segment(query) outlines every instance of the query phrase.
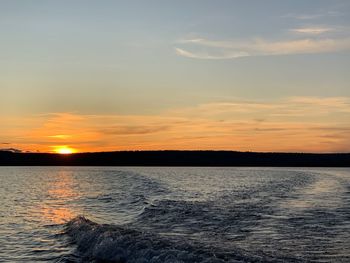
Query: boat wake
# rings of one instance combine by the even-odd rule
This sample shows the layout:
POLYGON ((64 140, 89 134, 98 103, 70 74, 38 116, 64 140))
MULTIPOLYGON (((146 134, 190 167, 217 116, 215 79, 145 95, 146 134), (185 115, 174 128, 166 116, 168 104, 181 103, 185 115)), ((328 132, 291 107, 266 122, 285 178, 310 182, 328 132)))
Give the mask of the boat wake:
MULTIPOLYGON (((65 233, 76 249, 74 253, 78 262, 231 262, 303 262, 307 261, 322 262, 329 260, 341 262, 348 258, 347 211, 348 211, 347 192, 339 194, 347 184, 343 177, 312 172, 292 171, 265 171, 266 176, 260 178, 253 174, 256 181, 250 180, 247 173, 238 181, 243 183, 226 187, 231 181, 238 182, 228 177, 225 185, 206 198, 201 198, 197 191, 188 191, 187 196, 179 197, 182 191, 170 191, 149 179, 141 176, 132 179, 141 185, 134 193, 138 198, 142 193, 143 199, 128 198, 131 193, 124 197, 136 208, 129 219, 109 220, 107 224, 98 224, 80 215, 65 224, 65 233), (150 188, 146 192, 142 192, 144 182, 150 188), (245 186, 244 177, 249 179, 249 184, 245 186), (318 199, 327 200, 320 203, 318 199), (333 245, 332 240, 338 245, 333 245)), ((121 205, 122 197, 114 194, 104 195, 104 201, 106 197, 113 197, 106 207, 108 211, 118 211, 125 206, 121 205)), ((220 173, 214 179, 220 178, 220 173)), ((101 222, 107 222, 102 218, 101 222)), ((215 182, 210 181, 212 186, 215 182)))
POLYGON ((174 242, 175 241, 159 235, 122 226, 102 224, 97 224, 82 216, 73 219, 66 224, 66 233, 77 246, 77 251, 82 262, 159 262, 210 262, 214 263, 225 262, 277 262, 265 256, 250 255, 241 250, 233 251, 225 251, 219 247, 207 246, 191 240, 185 240, 174 242))

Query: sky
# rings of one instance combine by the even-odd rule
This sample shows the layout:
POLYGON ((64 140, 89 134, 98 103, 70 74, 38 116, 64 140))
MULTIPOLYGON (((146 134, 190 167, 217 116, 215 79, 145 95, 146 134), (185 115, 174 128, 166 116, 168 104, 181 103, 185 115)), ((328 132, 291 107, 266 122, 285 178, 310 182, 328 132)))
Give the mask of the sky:
POLYGON ((350 1, 332 0, 254 0, 197 0, 119 1, 99 0, 54 1, 48 0, 0 0, 0 149, 16 149, 33 152, 80 152, 126 150, 220 150, 292 152, 350 152, 350 1))

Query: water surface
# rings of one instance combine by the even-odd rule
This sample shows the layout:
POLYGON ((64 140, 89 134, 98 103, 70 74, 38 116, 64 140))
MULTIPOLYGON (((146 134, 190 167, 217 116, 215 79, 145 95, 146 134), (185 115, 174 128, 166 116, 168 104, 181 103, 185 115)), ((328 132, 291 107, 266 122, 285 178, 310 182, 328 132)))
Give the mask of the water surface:
POLYGON ((184 168, 164 167, 160 168, 110 167, 0 167, 0 174, 0 262, 93 262, 105 260, 127 262, 350 262, 350 169, 292 168, 184 168))

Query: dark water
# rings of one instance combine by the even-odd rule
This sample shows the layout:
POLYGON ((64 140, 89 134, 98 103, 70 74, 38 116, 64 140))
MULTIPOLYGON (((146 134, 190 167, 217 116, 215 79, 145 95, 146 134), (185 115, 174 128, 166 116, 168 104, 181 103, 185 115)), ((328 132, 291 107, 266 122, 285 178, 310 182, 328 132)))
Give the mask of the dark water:
POLYGON ((170 168, 36 167, 1 167, 0 172, 0 262, 282 262, 350 262, 350 169, 254 168, 170 168))

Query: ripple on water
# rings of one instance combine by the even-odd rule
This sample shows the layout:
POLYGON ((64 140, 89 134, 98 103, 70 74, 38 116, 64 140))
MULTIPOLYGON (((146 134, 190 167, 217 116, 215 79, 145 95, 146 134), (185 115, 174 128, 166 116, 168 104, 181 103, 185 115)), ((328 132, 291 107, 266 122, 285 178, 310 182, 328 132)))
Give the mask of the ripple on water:
POLYGON ((41 261, 46 262, 81 262, 101 260, 125 260, 129 262, 219 262, 303 262, 307 261, 324 262, 350 262, 350 171, 346 169, 327 169, 320 171, 316 169, 272 168, 168 168, 64 167, 1 167, 0 172, 0 196, 3 201, 0 207, 0 259, 5 262, 41 261))

